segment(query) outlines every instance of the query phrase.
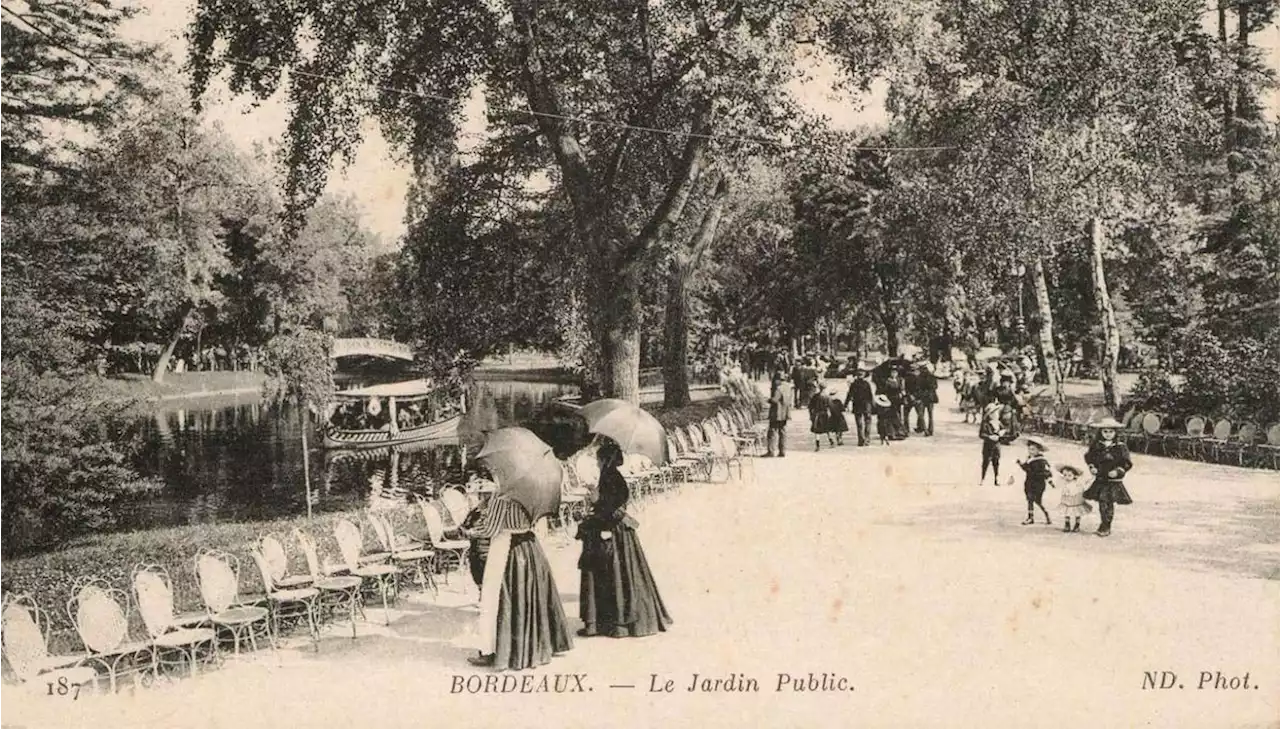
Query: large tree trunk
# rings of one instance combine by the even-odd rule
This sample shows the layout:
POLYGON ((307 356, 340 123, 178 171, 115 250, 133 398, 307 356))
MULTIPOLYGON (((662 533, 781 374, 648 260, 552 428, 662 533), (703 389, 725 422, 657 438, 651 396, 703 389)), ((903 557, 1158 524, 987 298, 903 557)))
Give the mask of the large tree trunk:
POLYGON ((640 391, 639 381, 641 305, 638 274, 633 270, 617 272, 609 282, 611 286, 602 286, 599 291, 600 304, 598 325, 595 329, 600 350, 601 382, 602 395, 638 404, 640 391))
POLYGON ((1104 260, 1105 235, 1101 218, 1096 216, 1090 222, 1091 241, 1090 260, 1095 302, 1099 315, 1103 333, 1103 348, 1100 366, 1105 405, 1114 413, 1118 412, 1119 404, 1116 382, 1120 341, 1114 310, 1109 294, 1105 277, 1104 260))
POLYGON ((191 311, 189 308, 180 321, 167 346, 160 356, 151 375, 151 381, 158 383, 163 382, 171 359, 174 351, 186 327, 191 311))
POLYGON ((664 406, 669 408, 686 406, 691 400, 689 388, 688 361, 687 273, 678 255, 671 259, 665 315, 664 335, 665 343, 663 375, 664 406))
POLYGON ((1040 320, 1039 335, 1040 352, 1044 361, 1047 381, 1056 403, 1064 403, 1065 395, 1053 334, 1053 319, 1047 282, 1042 258, 1038 256, 1033 259, 1031 268, 1036 302, 1040 320))

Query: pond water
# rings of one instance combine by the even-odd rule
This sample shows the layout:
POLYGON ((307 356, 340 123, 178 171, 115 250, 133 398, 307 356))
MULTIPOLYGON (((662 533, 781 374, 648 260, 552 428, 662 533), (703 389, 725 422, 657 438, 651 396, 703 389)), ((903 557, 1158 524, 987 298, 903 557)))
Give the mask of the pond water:
MULTIPOLYGON (((123 507, 117 528, 124 530, 278 517, 306 513, 301 422, 295 407, 266 405, 256 393, 239 396, 194 399, 167 404, 139 425, 141 430, 140 471, 160 478, 166 486, 160 491, 123 507)), ((482 379, 469 384, 468 407, 456 439, 421 443, 392 454, 389 449, 356 457, 322 449, 316 431, 308 431, 313 506, 319 513, 369 504, 372 491, 385 484, 420 492, 430 490, 435 483, 460 480, 463 448, 473 457, 486 431, 515 424, 530 427, 553 446, 561 457, 582 445, 586 427, 551 404, 557 397, 577 391, 571 384, 482 379)), ((349 381, 344 387, 369 383, 349 381)))

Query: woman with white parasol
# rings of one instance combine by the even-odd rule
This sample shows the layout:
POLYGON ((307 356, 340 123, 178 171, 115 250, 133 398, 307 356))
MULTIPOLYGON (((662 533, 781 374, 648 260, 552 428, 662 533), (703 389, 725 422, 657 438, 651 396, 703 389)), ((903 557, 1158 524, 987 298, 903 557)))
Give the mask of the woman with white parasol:
POLYGON ((469 539, 491 539, 481 587, 481 610, 476 635, 480 656, 468 659, 474 665, 517 670, 548 664, 553 656, 570 650, 572 643, 560 596, 549 564, 533 528, 539 518, 557 511, 563 468, 550 447, 531 432, 522 428, 504 428, 489 434, 479 457, 500 484, 479 527, 464 532, 469 539))

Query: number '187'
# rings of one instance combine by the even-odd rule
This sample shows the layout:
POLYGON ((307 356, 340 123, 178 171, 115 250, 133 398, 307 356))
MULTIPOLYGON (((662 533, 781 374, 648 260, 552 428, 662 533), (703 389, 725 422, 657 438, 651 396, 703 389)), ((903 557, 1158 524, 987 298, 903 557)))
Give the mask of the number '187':
POLYGON ((62 676, 55 682, 51 681, 47 683, 47 696, 64 696, 71 695, 73 700, 78 700, 82 684, 78 683, 70 683, 66 677, 62 676))

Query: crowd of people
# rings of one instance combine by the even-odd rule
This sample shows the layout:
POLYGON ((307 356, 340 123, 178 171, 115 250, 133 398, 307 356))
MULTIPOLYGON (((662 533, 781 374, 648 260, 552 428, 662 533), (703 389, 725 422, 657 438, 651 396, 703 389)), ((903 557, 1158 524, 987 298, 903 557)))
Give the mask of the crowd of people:
POLYGON ((869 446, 872 441, 872 418, 875 422, 875 436, 882 445, 908 438, 913 433, 927 437, 934 435, 934 411, 938 401, 938 382, 935 365, 920 357, 913 361, 897 360, 873 367, 863 361, 854 364, 848 378, 848 388, 842 399, 835 388, 824 383, 825 374, 830 372, 831 362, 818 358, 804 358, 792 366, 789 379, 781 368, 774 371, 770 385, 767 457, 786 456, 785 439, 781 437, 793 409, 807 410, 816 450, 821 450, 823 439, 831 447, 844 445, 844 433, 851 431, 845 413, 852 413, 858 446, 869 446))

